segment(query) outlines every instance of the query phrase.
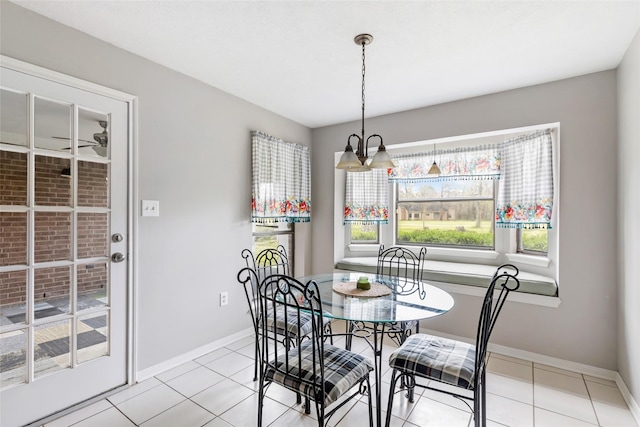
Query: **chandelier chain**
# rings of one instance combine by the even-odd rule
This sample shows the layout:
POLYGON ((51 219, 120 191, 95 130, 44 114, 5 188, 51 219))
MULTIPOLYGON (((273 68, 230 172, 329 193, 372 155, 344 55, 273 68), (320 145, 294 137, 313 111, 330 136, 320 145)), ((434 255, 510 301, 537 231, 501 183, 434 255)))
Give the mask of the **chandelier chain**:
POLYGON ((365 63, 365 47, 366 43, 364 39, 362 42, 362 83, 361 87, 362 103, 362 138, 364 139, 364 126, 365 106, 365 70, 366 72, 365 63))

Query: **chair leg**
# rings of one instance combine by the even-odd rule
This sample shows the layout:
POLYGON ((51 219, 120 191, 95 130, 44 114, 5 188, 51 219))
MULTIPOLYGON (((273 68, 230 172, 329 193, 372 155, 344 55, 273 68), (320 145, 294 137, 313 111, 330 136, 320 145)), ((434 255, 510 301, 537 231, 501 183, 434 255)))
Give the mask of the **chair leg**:
POLYGON ((373 406, 371 392, 370 380, 367 376, 366 382, 367 380, 367 389, 369 416, 369 427, 373 427, 373 409, 372 411, 373 406))
POLYGON ((258 393, 259 391, 258 402, 258 420, 257 427, 262 427, 263 423, 263 407, 265 390, 264 389, 264 379, 262 376, 262 372, 261 375, 259 387, 258 393))
MULTIPOLYGON (((305 396, 305 414, 309 415, 311 411, 310 406, 310 400, 308 396, 305 396)), ((320 415, 318 418, 320 419, 320 415)))
POLYGON ((257 335, 256 336, 256 337, 254 345, 255 350, 254 357, 254 376, 253 380, 254 382, 258 380, 258 367, 260 355, 259 354, 259 345, 258 341, 259 339, 257 335))

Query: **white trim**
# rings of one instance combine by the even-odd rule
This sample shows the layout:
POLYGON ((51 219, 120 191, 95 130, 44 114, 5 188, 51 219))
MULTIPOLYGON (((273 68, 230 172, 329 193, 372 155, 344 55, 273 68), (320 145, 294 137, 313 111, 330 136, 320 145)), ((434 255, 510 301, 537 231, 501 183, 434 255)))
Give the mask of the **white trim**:
POLYGON ((616 384, 629 408, 637 424, 640 425, 640 407, 633 397, 633 396, 621 376, 617 371, 616 373, 615 380, 616 384))
POLYGON ((254 329, 250 327, 216 341, 210 343, 155 365, 138 372, 136 376, 137 380, 136 382, 140 382, 166 371, 188 362, 227 345, 234 342, 254 334, 254 329))

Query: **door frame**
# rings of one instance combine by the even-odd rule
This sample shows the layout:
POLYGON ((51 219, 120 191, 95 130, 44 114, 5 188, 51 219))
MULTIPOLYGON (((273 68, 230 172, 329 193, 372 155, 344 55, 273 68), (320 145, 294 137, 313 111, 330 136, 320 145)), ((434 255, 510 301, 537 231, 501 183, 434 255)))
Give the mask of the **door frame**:
POLYGON ((137 314, 137 287, 138 269, 137 262, 139 205, 134 201, 138 200, 138 163, 137 159, 138 149, 138 97, 133 95, 29 63, 0 54, 0 65, 5 68, 20 72, 114 99, 126 103, 128 108, 127 116, 129 125, 127 131, 128 140, 126 169, 128 178, 127 187, 127 233, 129 237, 127 241, 127 254, 128 266, 126 282, 127 287, 126 298, 126 323, 127 327, 126 348, 126 374, 127 384, 132 385, 137 381, 137 326, 136 322, 137 314))

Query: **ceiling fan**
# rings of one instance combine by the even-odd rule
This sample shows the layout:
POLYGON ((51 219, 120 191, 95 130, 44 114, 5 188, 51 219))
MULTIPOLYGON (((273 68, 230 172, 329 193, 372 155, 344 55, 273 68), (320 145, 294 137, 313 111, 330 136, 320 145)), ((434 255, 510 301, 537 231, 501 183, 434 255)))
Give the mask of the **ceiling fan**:
MULTIPOLYGON (((98 132, 93 134, 94 141, 82 139, 78 139, 79 142, 85 143, 85 145, 78 145, 78 148, 91 147, 99 147, 106 148, 108 144, 108 130, 107 132, 108 121, 104 120, 99 120, 98 123, 103 128, 102 132, 98 132)), ((52 136, 53 139, 71 140, 67 137, 62 137, 52 136)), ((64 149, 70 150, 71 147, 67 147, 64 149)))

